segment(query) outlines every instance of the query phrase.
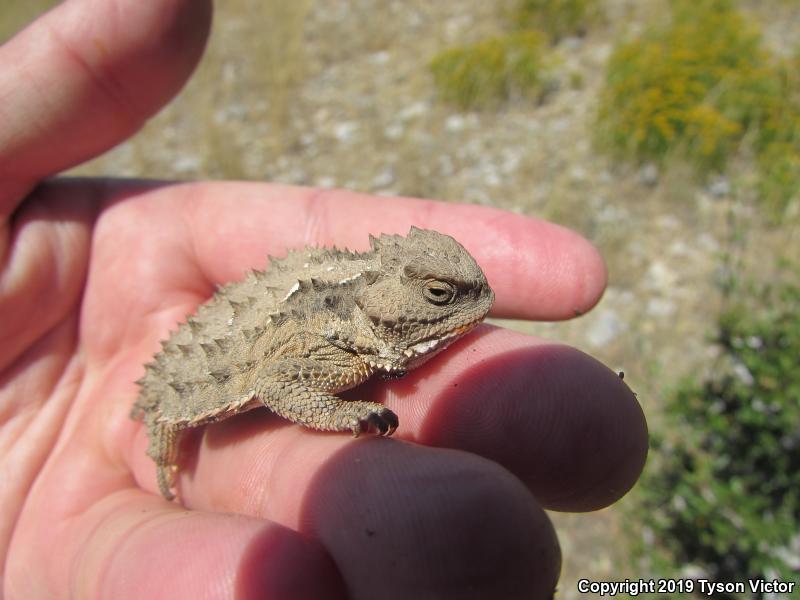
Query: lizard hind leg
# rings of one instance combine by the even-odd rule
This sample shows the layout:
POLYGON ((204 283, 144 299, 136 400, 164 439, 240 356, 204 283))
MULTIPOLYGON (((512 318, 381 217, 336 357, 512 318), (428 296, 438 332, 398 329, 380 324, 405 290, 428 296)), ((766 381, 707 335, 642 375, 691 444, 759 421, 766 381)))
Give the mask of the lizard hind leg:
POLYGON ((155 422, 149 425, 149 445, 147 453, 156 462, 157 472, 157 480, 160 492, 165 499, 172 500, 176 497, 171 490, 175 484, 175 474, 177 469, 178 449, 178 430, 173 426, 155 422))
MULTIPOLYGON (((323 371, 326 365, 309 360, 298 360, 291 362, 287 361, 274 366, 259 378, 255 391, 261 402, 278 415, 310 428, 325 431, 350 431, 356 437, 363 431, 373 430, 382 436, 391 436, 398 425, 398 418, 391 410, 378 403, 354 400, 345 400, 331 393, 330 377, 323 371)), ((342 386, 345 390, 353 385, 342 386)), ((361 383, 357 381, 348 383, 361 383)))
POLYGON ((305 390, 289 397, 289 403, 275 396, 264 394, 261 398, 266 406, 283 417, 310 428, 325 431, 349 431, 357 438, 362 431, 374 431, 381 436, 392 436, 398 425, 398 418, 394 413, 383 405, 371 402, 355 400, 345 400, 333 395, 305 390))

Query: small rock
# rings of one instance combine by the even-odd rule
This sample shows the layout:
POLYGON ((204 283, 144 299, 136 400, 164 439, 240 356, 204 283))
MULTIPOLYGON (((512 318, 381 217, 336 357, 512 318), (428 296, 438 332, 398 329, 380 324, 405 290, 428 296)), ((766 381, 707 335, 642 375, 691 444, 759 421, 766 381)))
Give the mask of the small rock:
POLYGON ((716 177, 708 184, 708 191, 713 197, 720 198, 729 196, 731 192, 731 186, 727 177, 716 177))
POLYGON ((198 157, 190 155, 184 155, 177 158, 173 163, 173 167, 177 173, 193 173, 198 171, 202 162, 198 157))
POLYGON ((369 62, 375 65, 383 65, 389 62, 390 54, 386 51, 380 51, 370 54, 368 57, 369 62))
POLYGON ((676 313, 677 307, 675 303, 671 301, 659 298, 651 298, 648 302, 646 308, 646 313, 651 316, 663 318, 671 316, 676 313))
POLYGON ((693 564, 690 564, 683 567, 680 571, 681 576, 685 578, 692 579, 698 579, 710 577, 709 576, 708 572, 701 567, 693 564))
POLYGON ((430 111, 427 102, 416 102, 407 106, 398 113, 398 117, 403 120, 409 120, 423 115, 430 111))
POLYGON ((656 218, 656 222, 659 229, 664 230, 668 229, 673 230, 681 229, 685 227, 681 220, 676 217, 677 216, 666 214, 668 215, 661 215, 656 218))
POLYGON ((341 142, 348 142, 352 141, 359 127, 358 123, 351 121, 335 124, 333 131, 334 137, 341 142))
POLYGON ((500 169, 502 173, 508 175, 516 171, 522 159, 522 154, 515 148, 505 148, 502 152, 502 161, 500 165, 500 169))
POLYGON ((659 260, 654 260, 651 263, 645 275, 644 280, 645 284, 649 289, 665 291, 672 291, 676 286, 678 279, 678 274, 664 262, 659 260))
POLYGON ((452 132, 458 132, 463 130, 466 125, 466 121, 462 115, 454 114, 447 117, 445 121, 445 129, 452 132))
POLYGON ((640 169, 637 175, 639 182, 644 185, 650 187, 655 186, 658 182, 660 173, 658 167, 653 163, 647 163, 640 169))
POLYGON ((630 217, 629 212, 620 206, 607 203, 603 197, 599 196, 592 196, 592 199, 597 199, 596 203, 598 207, 595 211, 595 218, 598 223, 608 224, 619 223, 625 223, 629 221, 630 217))
POLYGON ((385 137, 390 140, 397 140, 401 138, 404 132, 404 128, 402 124, 398 123, 391 123, 385 127, 384 132, 385 137))
POLYGON ((568 51, 575 51, 580 49, 583 45, 584 41, 582 38, 575 36, 569 36, 562 39, 560 43, 561 47, 568 51))
POLYGON ((719 243, 717 241, 710 233, 704 233, 699 235, 696 239, 695 244, 696 248, 702 250, 707 253, 718 252, 720 249, 719 243))
POLYGON ((393 183, 395 179, 394 172, 391 166, 389 166, 376 175, 373 179, 371 183, 372 188, 378 189, 383 188, 393 183))
POLYGON ((590 345, 596 348, 607 346, 610 343, 620 334, 624 332, 626 328, 625 324, 614 310, 606 308, 599 311, 596 315, 593 323, 589 328, 587 332, 587 339, 590 345))
POLYGON ((438 158, 438 163, 439 175, 444 176, 451 176, 455 171, 455 165, 453 159, 448 155, 443 155, 438 158))
POLYGON ((327 176, 317 178, 315 183, 317 187, 326 188, 332 188, 336 187, 336 182, 335 178, 327 176))
POLYGON ((497 187, 502 183, 502 179, 495 169, 491 168, 487 168, 484 175, 483 180, 485 184, 493 187, 497 187))
POLYGON ((585 169, 579 165, 573 165, 569 170, 568 176, 571 182, 575 184, 582 184, 587 180, 588 176, 586 169, 585 169))
MULTIPOLYGON (((744 364, 740 362, 736 362, 733 366, 733 371, 736 376, 743 384, 748 385, 754 385, 755 379, 752 374, 749 370, 744 364)), ((764 412, 761 409, 760 412, 764 412)))

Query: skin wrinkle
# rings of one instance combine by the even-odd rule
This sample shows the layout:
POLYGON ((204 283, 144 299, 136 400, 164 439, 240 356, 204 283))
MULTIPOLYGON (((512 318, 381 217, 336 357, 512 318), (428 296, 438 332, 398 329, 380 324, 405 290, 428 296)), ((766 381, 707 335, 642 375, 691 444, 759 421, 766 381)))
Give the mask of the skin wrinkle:
MULTIPOLYGON (((0 455, 16 466, 21 478, 4 477, 5 485, 0 490, 1 505, 7 514, 14 509, 19 515, 24 509, 25 501, 36 479, 42 473, 42 467, 50 457, 59 437, 57 428, 72 405, 79 389, 85 366, 78 355, 65 361, 57 359, 71 355, 51 352, 51 364, 43 364, 35 373, 29 371, 26 376, 35 377, 39 385, 48 380, 40 371, 46 367, 53 375, 53 383, 45 388, 39 396, 43 401, 34 406, 35 395, 27 395, 26 412, 29 417, 24 436, 20 436, 16 444, 11 443, 11 448, 0 455), (15 499, 5 495, 16 488, 15 499), (47 390, 52 390, 57 393, 48 395, 47 390)), ((66 346, 77 345, 77 325, 72 318, 60 328, 56 328, 49 336, 65 335, 66 346), (64 328, 68 329, 64 334, 60 333, 64 328)), ((0 535, 0 556, 6 556, 8 547, 14 535, 13 529, 0 535)), ((39 347, 44 346, 47 339, 39 341, 39 347)), ((18 523, 18 518, 13 518, 10 523, 18 523)), ((3 464, 3 471, 10 468, 3 464)), ((36 352, 35 346, 28 351, 36 352)))
POLYGON ((105 575, 109 570, 109 565, 122 550, 125 545, 131 543, 132 536, 145 535, 147 527, 153 527, 174 517, 171 513, 142 511, 126 523, 122 523, 122 530, 115 526, 121 519, 120 515, 114 512, 114 503, 118 501, 116 495, 122 496, 131 492, 122 492, 109 497, 100 504, 89 508, 88 512, 76 512, 66 523, 66 527, 80 531, 82 519, 91 524, 78 545, 79 549, 74 556, 75 565, 68 571, 72 574, 70 580, 74 598, 104 597, 97 594, 89 594, 82 586, 92 581, 98 591, 105 586, 105 575), (111 547, 107 546, 103 538, 111 538, 111 547), (103 516, 99 518, 94 514, 99 511, 105 512, 103 516))
POLYGON ((148 116, 146 109, 136 106, 132 99, 131 94, 127 93, 124 86, 113 78, 113 70, 102 69, 102 73, 98 73, 97 66, 92 64, 84 54, 85 50, 78 50, 73 41, 65 39, 57 28, 50 21, 44 20, 42 25, 49 35, 51 40, 58 45, 64 56, 83 72, 96 90, 100 91, 104 97, 111 104, 121 130, 132 132, 139 129, 148 116))
MULTIPOLYGON (((183 202, 189 209, 187 216, 187 211, 180 211, 180 216, 178 220, 183 234, 177 237, 187 240, 184 250, 184 260, 187 264, 196 265, 202 264, 201 257, 201 253, 198 248, 198 241, 203 237, 201 233, 198 233, 196 220, 190 203, 187 201, 183 202)), ((200 269, 196 269, 201 277, 197 285, 202 287, 202 292, 195 290, 195 294, 203 298, 209 297, 214 281, 208 275, 200 269)), ((191 281, 195 281, 194 277, 191 281)))
MULTIPOLYGON (((16 344, 20 352, 38 340, 59 323, 74 307, 81 295, 85 280, 91 242, 91 225, 95 208, 91 201, 80 207, 65 206, 72 220, 71 225, 78 228, 73 232, 55 217, 60 214, 39 195, 36 200, 27 205, 28 210, 16 216, 25 222, 14 230, 9 261, 11 272, 6 271, 0 279, 0 304, 15 305, 14 296, 33 295, 38 298, 48 298, 46 303, 27 304, 21 308, 25 318, 19 317, 13 321, 16 327, 25 330, 7 332, 4 337, 23 336, 16 344), (14 281, 14 273, 20 274, 23 280, 14 281), (69 247, 74 244, 79 252, 70 252, 69 247), (70 242, 71 235, 77 238, 86 237, 75 242, 70 242), (30 241, 32 236, 36 242, 32 249, 30 241), (29 274, 26 281, 23 274, 26 270, 29 274), (74 255, 78 258, 64 259, 74 255), (88 220, 87 213, 93 214, 88 220), (46 236, 45 231, 53 233, 46 236), (11 290, 14 294, 8 297, 11 290)), ((19 354, 11 353, 1 365, 6 367, 18 358, 19 354)))
MULTIPOLYGON (((24 53, 21 58, 23 68, 16 68, 17 75, 26 80, 27 86, 18 87, 30 102, 25 104, 15 103, 13 107, 26 111, 25 118, 20 121, 25 123, 25 132, 17 131, 16 138, 22 141, 22 152, 17 148, 20 144, 11 139, 11 148, 17 150, 14 155, 8 157, 6 168, 10 165, 14 167, 10 172, 14 172, 17 178, 27 164, 36 161, 26 160, 31 153, 28 148, 35 139, 48 137, 53 129, 58 130, 62 120, 62 112, 58 107, 58 94, 53 94, 49 84, 34 76, 25 77, 26 71, 24 67, 28 59, 24 53)), ((33 180, 38 180, 52 173, 55 168, 49 166, 44 168, 27 168, 25 175, 33 180)), ((50 29, 47 24, 37 21, 30 29, 41 29, 46 32, 50 29)), ((18 44, 25 48, 24 40, 15 38, 9 43, 15 51, 18 44)), ((75 82, 71 82, 70 96, 75 92, 75 82)), ((41 45, 34 51, 41 52, 41 45)), ((0 47, 0 58, 4 55, 0 47)), ((36 35, 32 30, 29 35, 36 35)), ((59 90, 62 94, 66 90, 59 90)), ((51 41, 52 36, 48 36, 51 41)))
MULTIPOLYGON (((100 446, 110 465, 120 473, 125 475, 132 485, 133 479, 129 471, 130 460, 128 453, 137 429, 133 423, 128 419, 129 409, 128 397, 135 394, 135 386, 133 382, 141 374, 137 368, 137 373, 128 375, 130 362, 125 355, 120 355, 109 363, 102 373, 97 374, 94 378, 93 385, 88 387, 87 395, 95 398, 106 393, 103 389, 103 382, 114 378, 115 373, 119 373, 119 379, 130 381, 130 393, 119 393, 120 402, 116 402, 111 405, 105 405, 101 414, 93 420, 98 428, 102 428, 102 433, 100 439, 100 446)), ((95 409, 95 413, 100 412, 95 409)))
MULTIPOLYGON (((9 413, 12 408, 22 412, 17 412, 16 417, 35 417, 45 401, 37 402, 38 398, 45 399, 60 385, 59 377, 48 378, 28 376, 29 371, 38 370, 52 371, 48 367, 47 361, 50 356, 46 355, 30 357, 29 355, 36 352, 36 343, 23 354, 17 358, 16 363, 8 368, 11 376, 2 378, 7 381, 13 379, 15 375, 20 383, 12 382, 3 391, 8 392, 7 397, 13 401, 15 397, 18 402, 7 402, 2 405, 3 410, 0 424, 5 424, 10 417, 9 413)), ((68 361, 62 361, 64 366, 58 370, 64 376, 68 368, 68 361)), ((52 337, 53 330, 46 333, 45 337, 52 337)), ((9 430, 4 429, 3 435, 9 430)))
MULTIPOLYGON (((170 289, 168 293, 148 293, 147 297, 158 302, 155 306, 150 307, 143 317, 152 318, 157 322, 167 322, 174 330, 174 324, 184 319, 186 315, 192 313, 198 304, 210 295, 212 288, 207 276, 202 270, 198 269, 194 275, 184 274, 181 278, 186 287, 179 290, 170 289)), ((135 210, 133 215, 128 216, 128 206, 113 204, 97 223, 102 244, 108 235, 107 230, 116 231, 120 222, 124 223, 129 236, 135 231, 139 230, 139 222, 146 223, 152 216, 152 202, 145 202, 141 208, 135 210)), ((183 231, 170 235, 170 239, 186 241, 170 248, 169 253, 173 258, 173 262, 189 265, 199 265, 195 243, 198 234, 193 232, 192 219, 181 218, 171 223, 171 227, 176 227, 179 220, 183 225, 183 231)), ((92 350, 110 355, 122 347, 138 343, 141 337, 141 328, 130 324, 122 337, 115 335, 100 346, 92 343, 92 350)), ((104 263, 92 271, 99 277, 109 269, 116 269, 115 265, 104 263)), ((157 257, 145 264, 158 265, 157 257)), ((167 281, 158 281, 158 287, 166 287, 167 281)), ((94 286, 90 281, 88 289, 94 290, 94 286)), ((148 357, 143 354, 142 363, 148 357)), ((138 310, 136 305, 131 309, 138 310)), ((166 332, 167 328, 159 327, 166 332)), ((156 205, 156 210, 162 210, 156 205)), ((119 234, 113 237, 119 239, 119 234)), ((137 272, 137 276, 143 276, 137 272)))
MULTIPOLYGON (((210 226, 202 210, 192 211, 181 210, 183 231, 188 233, 188 251, 193 259, 189 262, 197 271, 198 276, 191 278, 191 282, 198 282, 198 289, 190 290, 198 298, 198 302, 187 314, 194 311, 200 303, 210 298, 214 290, 214 286, 243 278, 246 272, 253 268, 264 268, 266 263, 266 254, 253 264, 242 264, 242 271, 231 278, 221 278, 207 266, 216 259, 218 253, 217 248, 202 244, 209 237, 201 232, 203 228, 210 226)), ((195 208, 197 204, 194 199, 194 192, 197 185, 193 183, 188 183, 181 186, 181 203, 184 207, 195 208)), ((214 209, 218 205, 209 199, 204 197, 205 203, 202 208, 210 207, 214 209)))
POLYGON ((304 204, 304 213, 306 216, 306 224, 302 238, 305 246, 324 246, 330 238, 325 224, 327 221, 330 192, 324 188, 315 188, 312 193, 308 196, 304 204))
MULTIPOLYGON (((35 99, 46 108, 50 106, 48 95, 44 86, 38 79, 27 71, 24 55, 19 63, 12 63, 11 69, 18 85, 24 83, 36 90, 35 99)), ((48 124, 43 116, 51 111, 46 110, 36 111, 31 108, 39 105, 31 103, 26 106, 27 112, 23 120, 29 132, 24 136, 18 133, 17 137, 43 137, 47 135, 48 124)), ((29 173, 25 176, 34 186, 41 175, 37 173, 29 173)), ((3 46, 0 46, 0 58, 3 53, 3 46)), ((20 177, 20 172, 16 171, 15 177, 20 177)), ((18 196, 15 200, 18 202, 22 196, 18 196)), ((14 123, 10 119, 5 123, 14 123)), ((11 148, 15 147, 12 139, 11 148)), ((24 90, 24 84, 19 86, 24 90)), ((19 105, 15 103, 15 108, 19 105)), ((7 175, 11 175, 10 171, 7 175)))

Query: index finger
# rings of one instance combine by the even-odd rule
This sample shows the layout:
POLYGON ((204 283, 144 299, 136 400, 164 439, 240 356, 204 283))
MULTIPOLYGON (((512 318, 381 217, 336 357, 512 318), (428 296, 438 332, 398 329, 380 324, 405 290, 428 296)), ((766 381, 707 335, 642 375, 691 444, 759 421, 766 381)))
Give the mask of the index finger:
POLYGON ((362 251, 368 247, 368 234, 393 233, 407 234, 411 225, 435 230, 451 235, 466 247, 484 271, 497 297, 491 316, 508 318, 554 320, 571 318, 590 310, 601 297, 606 283, 606 268, 598 252, 586 239, 565 228, 540 220, 488 207, 410 198, 379 197, 346 191, 250 183, 207 183, 172 187, 151 192, 154 199, 165 192, 182 206, 168 207, 159 202, 163 209, 188 219, 192 248, 201 268, 212 281, 223 282, 240 278, 246 268, 263 268, 266 254, 283 255, 287 249, 305 246, 336 245, 362 251), (220 239, 230 240, 225 252, 220 252, 220 239))

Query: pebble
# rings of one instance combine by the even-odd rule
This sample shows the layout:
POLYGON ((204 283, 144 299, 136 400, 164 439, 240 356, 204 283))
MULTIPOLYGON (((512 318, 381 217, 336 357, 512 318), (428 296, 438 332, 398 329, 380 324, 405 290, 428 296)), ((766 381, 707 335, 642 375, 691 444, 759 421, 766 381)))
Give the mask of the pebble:
POLYGON ((641 167, 637 175, 639 182, 644 185, 650 187, 655 186, 658 182, 660 173, 658 167, 653 163, 647 163, 641 167))
POLYGON ((727 177, 716 177, 708 184, 708 192, 713 196, 717 198, 721 198, 729 196, 731 192, 731 184, 727 177))

